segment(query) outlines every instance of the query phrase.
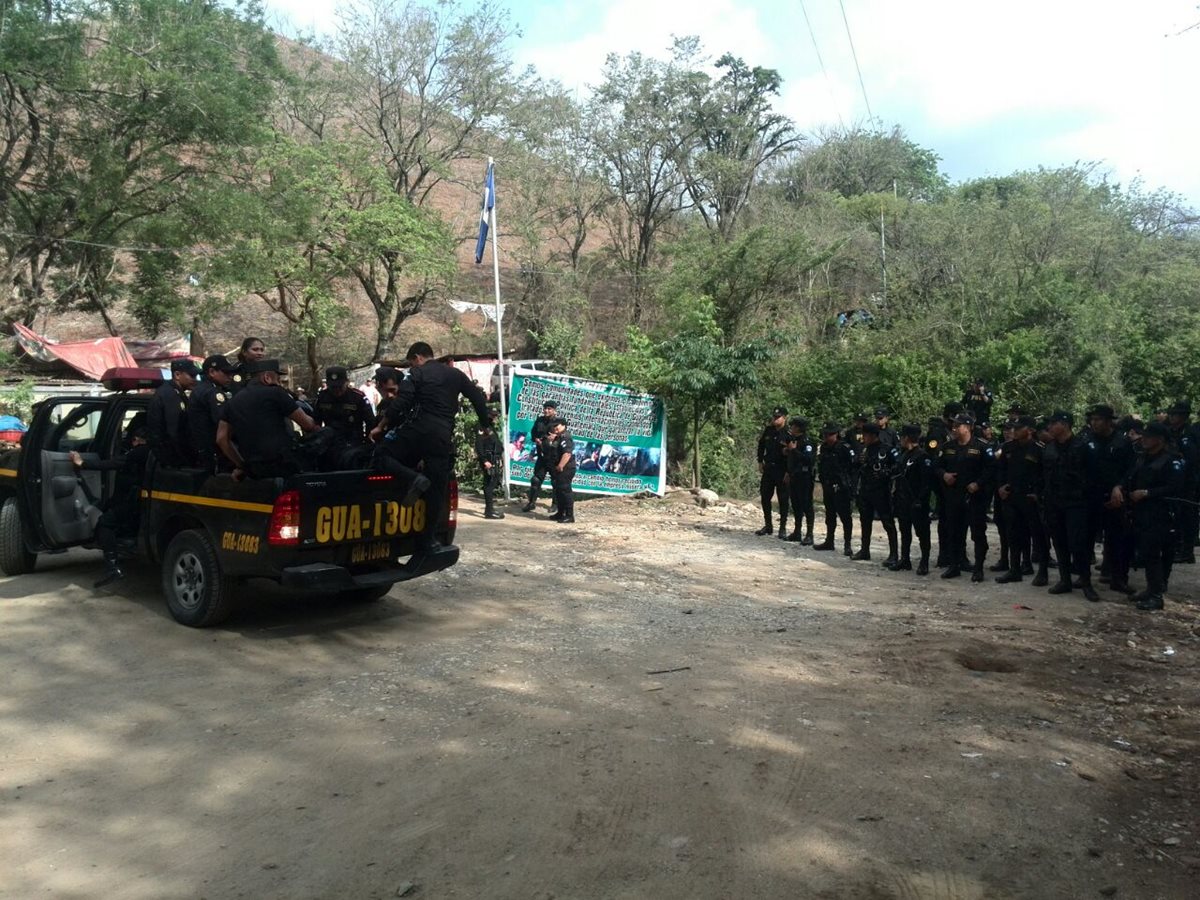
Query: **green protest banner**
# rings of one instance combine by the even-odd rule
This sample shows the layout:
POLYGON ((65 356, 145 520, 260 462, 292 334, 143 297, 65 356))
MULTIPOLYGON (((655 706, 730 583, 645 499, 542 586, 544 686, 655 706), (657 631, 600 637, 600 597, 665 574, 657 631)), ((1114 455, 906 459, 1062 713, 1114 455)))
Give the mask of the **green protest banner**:
POLYGON ((511 379, 506 440, 510 484, 529 485, 538 458, 530 433, 547 399, 557 402, 559 415, 569 421, 568 431, 574 436, 577 471, 572 487, 576 493, 623 494, 651 491, 662 495, 665 487, 665 409, 660 397, 637 393, 619 386, 538 372, 515 370, 511 379))

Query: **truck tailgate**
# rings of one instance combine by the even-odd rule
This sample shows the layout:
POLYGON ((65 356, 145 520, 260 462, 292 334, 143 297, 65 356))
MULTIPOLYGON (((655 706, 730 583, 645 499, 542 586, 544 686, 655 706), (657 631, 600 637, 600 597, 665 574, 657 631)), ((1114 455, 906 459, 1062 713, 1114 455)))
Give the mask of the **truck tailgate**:
POLYGON ((289 481, 284 490, 298 491, 300 511, 300 546, 308 548, 374 542, 379 544, 401 542, 424 530, 427 512, 425 500, 419 498, 411 505, 402 505, 403 488, 394 476, 362 470, 297 475, 289 481))

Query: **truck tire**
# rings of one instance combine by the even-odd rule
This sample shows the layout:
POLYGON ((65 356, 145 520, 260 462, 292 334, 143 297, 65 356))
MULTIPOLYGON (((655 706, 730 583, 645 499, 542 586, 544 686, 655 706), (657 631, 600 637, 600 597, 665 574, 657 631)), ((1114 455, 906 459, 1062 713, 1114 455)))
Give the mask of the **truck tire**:
POLYGON ((36 554, 28 550, 24 538, 23 530, 16 498, 11 496, 4 499, 0 511, 0 568, 6 575, 13 576, 32 572, 36 563, 36 554))
POLYGON ((388 595, 393 585, 359 588, 357 588, 343 593, 342 596, 351 603, 369 603, 379 601, 388 595))
POLYGON ((177 622, 192 627, 205 627, 217 624, 224 620, 234 608, 237 583, 235 579, 222 574, 212 542, 203 531, 188 530, 179 533, 169 543, 162 561, 162 585, 170 614, 177 622))

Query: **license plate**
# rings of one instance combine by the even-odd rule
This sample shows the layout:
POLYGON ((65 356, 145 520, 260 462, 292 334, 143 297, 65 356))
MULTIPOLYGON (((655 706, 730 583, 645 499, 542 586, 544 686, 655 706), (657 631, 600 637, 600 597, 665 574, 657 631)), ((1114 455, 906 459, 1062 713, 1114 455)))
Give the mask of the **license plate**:
POLYGON ((351 564, 391 559, 392 555, 391 544, 386 542, 375 542, 356 545, 351 548, 351 564))
POLYGON ((312 539, 318 544, 332 544, 406 535, 423 531, 426 523, 426 501, 420 498, 411 506, 403 506, 397 501, 382 501, 371 504, 354 504, 323 506, 317 508, 313 522, 312 539))

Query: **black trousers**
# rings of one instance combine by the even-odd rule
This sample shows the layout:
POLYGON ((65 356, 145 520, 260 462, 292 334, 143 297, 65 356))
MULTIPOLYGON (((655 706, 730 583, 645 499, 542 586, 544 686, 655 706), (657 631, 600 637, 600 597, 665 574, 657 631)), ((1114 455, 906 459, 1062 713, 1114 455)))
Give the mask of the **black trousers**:
POLYGON ((858 500, 858 506, 860 514, 860 528, 862 549, 869 550, 874 518, 878 516, 888 539, 890 553, 895 554, 897 546, 897 533, 891 505, 890 484, 886 483, 879 486, 867 486, 864 482, 860 489, 858 500))
MULTIPOLYGON (((1136 551, 1138 560, 1144 568, 1148 590, 1154 595, 1166 592, 1179 542, 1175 524, 1167 511, 1163 508, 1160 515, 1154 516, 1143 514, 1135 515, 1136 551)), ((1183 535, 1185 542, 1188 536, 1183 535)))
POLYGON ((1114 582, 1127 582, 1132 563, 1135 546, 1134 532, 1131 521, 1123 509, 1101 509, 1100 518, 1103 523, 1103 557, 1108 573, 1114 582))
POLYGON ((483 491, 485 506, 485 513, 492 513, 494 506, 495 491, 500 482, 500 466, 503 464, 495 461, 490 472, 481 465, 481 469, 483 474, 483 491))
POLYGON ((1010 570, 1019 569, 1023 559, 1037 560, 1040 564, 1044 565, 1049 556, 1048 540, 1038 504, 1024 496, 1014 495, 1002 503, 1002 512, 1007 522, 1010 559, 1010 570))
POLYGON ((396 475, 403 485, 399 493, 403 495, 417 475, 423 473, 432 482, 423 497, 426 505, 425 527, 418 536, 418 549, 428 549, 435 541, 436 530, 441 526, 444 516, 449 477, 452 469, 453 447, 451 424, 437 420, 419 419, 396 430, 392 435, 377 444, 372 466, 378 470, 396 475), (416 470, 421 465, 421 473, 416 470))
POLYGON ((794 518, 794 529, 799 531, 802 518, 806 524, 810 534, 815 520, 814 499, 814 483, 811 474, 802 474, 794 473, 789 475, 788 484, 788 489, 791 511, 794 518))
POLYGON ((576 473, 576 466, 572 464, 560 472, 556 470, 552 471, 554 498, 558 513, 562 518, 573 517, 573 494, 572 483, 576 473))
POLYGON ((929 560, 929 503, 903 503, 895 500, 896 516, 900 521, 900 558, 911 560, 913 533, 917 534, 917 545, 921 551, 921 559, 929 560))
POLYGON ((543 482, 550 474, 550 466, 548 461, 539 455, 535 462, 534 470, 531 476, 528 494, 528 500, 531 504, 538 499, 543 482))
POLYGON ((843 529, 844 542, 849 545, 852 539, 852 516, 850 491, 848 487, 822 483, 822 489, 825 514, 826 540, 833 541, 836 532, 839 519, 843 529))
POLYGON ((956 567, 966 560, 966 539, 969 531, 973 544, 975 569, 982 568, 988 550, 987 533, 987 508, 989 497, 981 492, 970 494, 964 491, 946 490, 944 494, 943 514, 947 521, 947 534, 949 545, 940 545, 945 564, 950 567, 956 567))
POLYGON ((767 527, 772 527, 772 499, 777 497, 779 506, 780 526, 782 530, 788 518, 789 502, 788 491, 784 481, 785 472, 781 469, 776 469, 765 465, 760 480, 760 496, 764 518, 764 522, 767 527))
POLYGON ((1054 507, 1046 509, 1046 525, 1056 556, 1060 573, 1069 573, 1090 578, 1093 534, 1087 507, 1082 505, 1062 508, 1054 507))

